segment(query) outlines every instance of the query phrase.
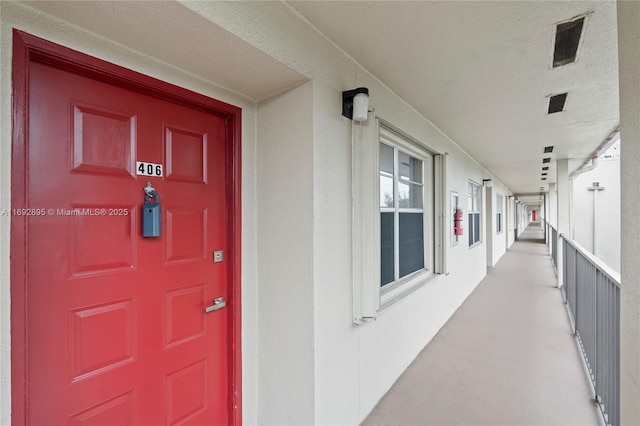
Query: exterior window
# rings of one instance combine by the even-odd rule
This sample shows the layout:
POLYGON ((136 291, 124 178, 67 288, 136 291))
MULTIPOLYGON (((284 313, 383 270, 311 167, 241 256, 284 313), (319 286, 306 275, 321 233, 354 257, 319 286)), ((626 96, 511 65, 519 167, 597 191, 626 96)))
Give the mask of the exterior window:
POLYGON ((503 229, 503 197, 501 194, 497 194, 496 197, 496 231, 497 233, 501 233, 503 229))
POLYGON ((429 208, 433 209, 433 188, 426 185, 433 185, 433 163, 433 156, 401 136, 381 127, 379 149, 380 225, 380 291, 382 303, 386 294, 397 294, 412 279, 430 270, 433 249, 428 245, 431 240, 431 232, 427 222, 431 216, 426 212, 429 208))
POLYGON ((435 274, 446 274, 446 221, 434 219, 449 216, 446 200, 446 154, 438 154, 431 151, 422 143, 401 132, 377 117, 374 126, 358 126, 356 136, 353 140, 353 284, 353 319, 355 324, 362 324, 373 319, 399 301, 430 281, 435 274))
POLYGON ((474 246, 480 242, 481 230, 480 226, 481 222, 480 218, 481 212, 481 186, 473 182, 469 182, 468 189, 468 217, 469 239, 469 247, 474 246))

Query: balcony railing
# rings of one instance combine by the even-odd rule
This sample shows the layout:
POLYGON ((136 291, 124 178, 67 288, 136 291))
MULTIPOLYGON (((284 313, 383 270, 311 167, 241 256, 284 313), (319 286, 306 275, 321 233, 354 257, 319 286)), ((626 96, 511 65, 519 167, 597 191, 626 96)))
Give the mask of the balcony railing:
POLYGON ((595 390, 595 395, 605 421, 609 425, 616 426, 620 425, 620 331, 620 276, 596 257, 563 234, 555 239, 556 230, 552 228, 551 242, 555 264, 557 258, 556 241, 561 245, 560 259, 563 282, 562 292, 575 334, 582 350, 591 381, 595 390))

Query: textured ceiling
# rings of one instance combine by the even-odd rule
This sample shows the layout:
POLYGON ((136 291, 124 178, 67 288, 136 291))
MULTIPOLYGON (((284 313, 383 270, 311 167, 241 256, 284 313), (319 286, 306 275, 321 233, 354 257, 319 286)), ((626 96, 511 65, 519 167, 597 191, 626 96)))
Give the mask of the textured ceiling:
MULTIPOLYGON (((548 181, 541 181, 543 148, 548 145, 556 146, 551 159, 570 159, 570 171, 578 167, 619 124, 616 11, 616 3, 611 1, 585 2, 551 1, 530 2, 394 1, 293 1, 289 4, 329 38, 430 120, 498 178, 519 194, 536 193, 549 182, 555 182, 555 165, 552 160, 548 181), (558 68, 551 68, 556 23, 584 14, 588 14, 577 62, 558 68), (569 92, 564 112, 547 116, 548 95, 569 92)), ((538 196, 526 200, 538 204, 538 196)))
MULTIPOLYGON (((612 1, 542 1, 538 2, 440 1, 292 1, 290 5, 320 31, 409 103, 517 194, 537 193, 550 182, 555 182, 555 159, 570 159, 570 172, 580 165, 619 124, 618 100, 616 3, 612 1), (558 68, 551 68, 555 24, 583 14, 587 16, 577 62, 558 68), (547 116, 548 95, 569 92, 564 112, 547 116), (555 147, 547 181, 541 181, 543 149, 547 144, 555 147)), ((233 91, 258 100, 300 84, 305 77, 178 3, 169 1, 80 1, 40 1, 27 4, 129 47, 170 63, 179 63, 180 68, 207 81, 215 81, 233 91), (188 24, 189 32, 181 31, 188 24)), ((538 196, 526 200, 537 205, 538 196)))

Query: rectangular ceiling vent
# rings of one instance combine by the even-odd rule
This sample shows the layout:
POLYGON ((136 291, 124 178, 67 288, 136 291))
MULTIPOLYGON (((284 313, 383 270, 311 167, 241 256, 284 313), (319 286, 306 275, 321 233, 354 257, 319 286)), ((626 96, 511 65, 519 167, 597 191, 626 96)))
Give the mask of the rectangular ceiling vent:
POLYGON ((543 169, 541 170, 546 171, 550 169, 548 168, 550 167, 546 166, 541 168, 543 169))
POLYGON ((552 158, 546 157, 548 158, 543 158, 543 163, 550 163, 551 159, 552 158))
POLYGON ((564 108, 567 96, 567 92, 562 94, 554 95, 549 97, 548 115, 549 114, 560 112, 564 110, 564 108))
POLYGON ((546 177, 542 177, 541 180, 543 180, 543 181, 548 179, 546 177))
POLYGON ((544 153, 552 153, 554 148, 554 146, 546 146, 544 149, 544 153))
POLYGON ((576 61, 577 52, 584 24, 584 17, 572 21, 559 24, 556 27, 555 47, 554 48, 553 67, 559 67, 576 61))

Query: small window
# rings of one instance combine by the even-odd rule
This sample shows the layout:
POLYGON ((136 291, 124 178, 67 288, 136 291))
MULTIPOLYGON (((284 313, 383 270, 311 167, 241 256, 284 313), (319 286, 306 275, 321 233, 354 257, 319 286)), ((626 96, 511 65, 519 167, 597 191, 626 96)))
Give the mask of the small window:
POLYGON ((500 194, 496 194, 496 232, 500 234, 503 230, 503 196, 500 194))
POLYGON ((468 189, 468 213, 469 243, 469 247, 473 246, 479 243, 481 239, 481 198, 482 198, 480 185, 473 182, 469 182, 468 189))

